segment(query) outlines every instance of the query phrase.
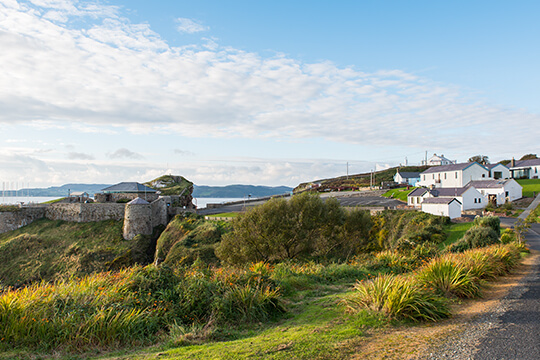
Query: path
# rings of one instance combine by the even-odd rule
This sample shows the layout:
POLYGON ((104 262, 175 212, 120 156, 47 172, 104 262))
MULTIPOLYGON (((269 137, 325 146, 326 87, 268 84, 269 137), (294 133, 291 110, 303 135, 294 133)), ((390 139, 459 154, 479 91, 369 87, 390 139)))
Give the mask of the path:
POLYGON ((536 253, 530 272, 500 301, 491 309, 468 324, 466 330, 454 336, 450 336, 448 341, 427 357, 427 359, 446 359, 503 360, 507 359, 534 360, 540 359, 540 256, 537 255, 540 250, 540 224, 533 224, 526 237, 531 250, 536 253))

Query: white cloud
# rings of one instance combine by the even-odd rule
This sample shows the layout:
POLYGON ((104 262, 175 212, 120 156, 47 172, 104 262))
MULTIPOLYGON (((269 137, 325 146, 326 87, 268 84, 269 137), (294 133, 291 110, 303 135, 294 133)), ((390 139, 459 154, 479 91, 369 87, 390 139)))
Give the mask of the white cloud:
POLYGON ((91 160, 95 159, 93 155, 84 153, 76 152, 69 152, 67 155, 68 159, 73 160, 91 160))
MULTIPOLYGON (((9 85, 0 88, 0 124, 27 124, 43 130, 60 129, 79 133, 83 132, 99 141, 100 134, 164 134, 175 133, 183 136, 220 138, 310 139, 362 145, 366 147, 406 146, 462 153, 464 145, 471 148, 470 153, 510 153, 518 148, 536 148, 539 129, 530 125, 540 123, 540 116, 523 110, 504 108, 484 102, 463 90, 398 70, 386 70, 369 73, 353 68, 338 67, 330 62, 308 64, 283 55, 267 58, 258 54, 221 46, 213 39, 206 39, 204 44, 173 48, 146 24, 134 24, 122 17, 118 8, 92 2, 61 0, 35 0, 19 3, 12 0, 0 2, 0 83, 9 85), (82 27, 86 22, 80 18, 96 20, 91 25, 82 27)), ((211 166, 191 169, 196 181, 226 182, 287 178, 290 183, 332 173, 332 166, 317 162, 313 165, 289 168, 281 164, 237 166, 233 168, 211 166)), ((110 159, 142 159, 141 155, 126 148, 132 145, 120 143, 121 149, 109 154, 110 159)), ((131 177, 142 176, 131 168, 120 174, 131 177)), ((194 24, 191 31, 209 29, 190 20, 194 24)), ((178 22, 180 28, 188 32, 189 22, 178 22)), ((104 176, 115 176, 102 169, 93 169, 104 176)), ((61 178, 61 172, 52 169, 53 178, 61 178)))
POLYGON ((176 29, 180 32, 191 34, 199 32, 207 31, 210 29, 206 26, 202 25, 196 21, 188 18, 177 18, 176 21, 178 25, 176 29))
POLYGON ((141 159, 145 158, 143 156, 139 154, 129 150, 125 148, 120 148, 114 152, 109 154, 108 155, 109 158, 114 159, 141 159))

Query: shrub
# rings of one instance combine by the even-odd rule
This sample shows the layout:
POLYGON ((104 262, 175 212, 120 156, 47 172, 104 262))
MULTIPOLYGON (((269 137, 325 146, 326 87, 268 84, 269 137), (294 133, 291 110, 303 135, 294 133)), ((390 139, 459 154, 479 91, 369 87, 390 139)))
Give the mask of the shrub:
POLYGON ((443 296, 454 296, 468 298, 473 298, 479 296, 480 290, 477 280, 464 266, 448 259, 442 258, 433 261, 420 271, 418 278, 425 286, 434 288, 436 292, 443 296))
POLYGON ((499 243, 499 239, 498 234, 494 231, 492 227, 477 226, 472 227, 467 231, 462 239, 450 246, 449 250, 452 252, 462 252, 469 249, 477 248, 499 243))
POLYGON ((500 233, 500 221, 499 217, 495 216, 488 216, 486 217, 476 217, 473 222, 474 227, 475 226, 488 227, 494 230, 497 235, 497 237, 500 233))
POLYGON ((426 291, 416 284, 415 279, 405 278, 400 276, 386 275, 380 275, 374 279, 366 281, 358 282, 355 286, 355 294, 345 302, 352 311, 357 311, 361 308, 367 308, 377 312, 381 312, 393 318, 409 319, 414 321, 423 320, 434 321, 448 317, 450 313, 445 301, 441 298, 426 291))
POLYGON ((516 240, 516 236, 515 232, 511 229, 505 229, 501 235, 501 236, 500 240, 502 244, 506 244, 517 241, 516 240))

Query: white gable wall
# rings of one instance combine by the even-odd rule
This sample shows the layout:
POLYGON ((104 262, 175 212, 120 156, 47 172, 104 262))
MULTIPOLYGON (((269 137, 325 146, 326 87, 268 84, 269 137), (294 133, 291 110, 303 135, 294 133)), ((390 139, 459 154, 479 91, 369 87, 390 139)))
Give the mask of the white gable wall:
POLYGON ((443 216, 447 216, 453 219, 461 216, 461 205, 457 201, 453 201, 448 204, 422 204, 422 211, 428 213, 435 215, 443 216))
POLYGON ((509 168, 501 164, 497 164, 496 166, 491 169, 491 178, 496 179, 509 179, 510 177, 510 172, 509 168), (495 177, 495 172, 500 173, 501 177, 495 177))
POLYGON ((424 186, 428 187, 434 185, 435 187, 450 188, 455 187, 460 188, 465 186, 469 182, 473 180, 489 180, 489 172, 486 168, 476 163, 470 164, 470 166, 463 170, 451 171, 444 171, 425 174, 421 174, 421 179, 417 186, 424 186))
POLYGON ((489 195, 496 195, 496 205, 500 205, 504 204, 507 200, 511 202, 521 198, 522 196, 522 187, 515 180, 511 179, 505 184, 499 188, 479 188, 479 191, 486 196, 486 198, 489 202, 489 195))

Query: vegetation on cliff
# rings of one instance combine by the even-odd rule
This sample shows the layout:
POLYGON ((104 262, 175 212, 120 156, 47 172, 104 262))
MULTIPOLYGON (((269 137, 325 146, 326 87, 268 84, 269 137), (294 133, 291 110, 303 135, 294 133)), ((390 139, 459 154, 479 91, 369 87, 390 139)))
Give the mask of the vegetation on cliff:
POLYGON ((193 183, 181 176, 171 175, 165 175, 147 182, 143 184, 161 192, 162 195, 191 195, 193 191, 193 183))

